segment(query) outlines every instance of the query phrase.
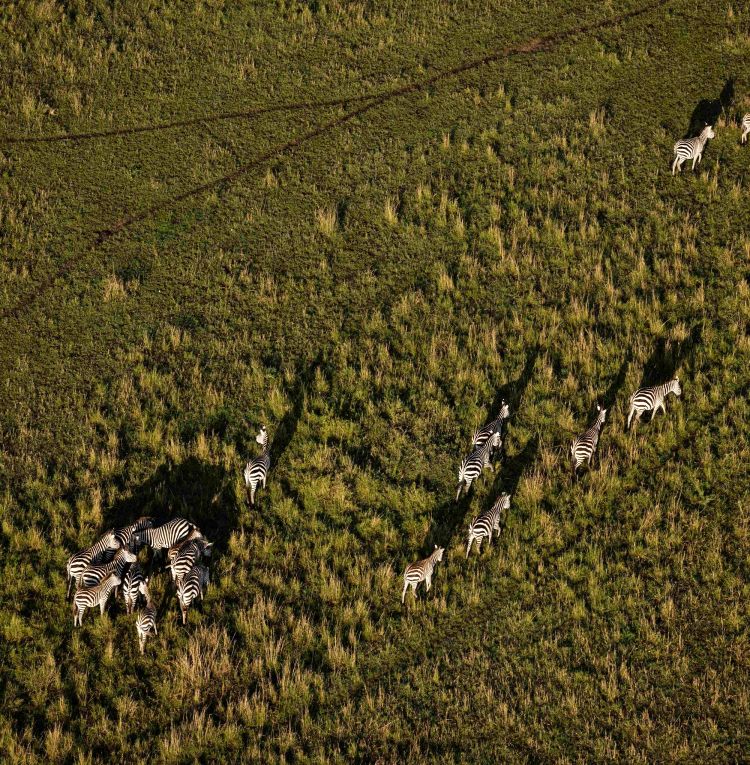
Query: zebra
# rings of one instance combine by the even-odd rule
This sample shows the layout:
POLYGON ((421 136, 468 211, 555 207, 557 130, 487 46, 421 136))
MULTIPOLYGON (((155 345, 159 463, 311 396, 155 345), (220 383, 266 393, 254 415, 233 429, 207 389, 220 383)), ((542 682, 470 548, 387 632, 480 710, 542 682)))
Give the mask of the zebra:
POLYGON ((439 547, 436 544, 434 550, 429 557, 409 565, 404 572, 404 588, 402 594, 402 605, 405 601, 405 597, 408 589, 411 586, 416 597, 417 586, 424 580, 426 584, 426 591, 430 591, 433 571, 437 563, 442 561, 445 548, 439 547))
POLYGON ((111 560, 115 553, 119 549, 120 544, 115 535, 114 530, 109 530, 99 540, 89 547, 71 556, 66 563, 67 581, 67 598, 70 598, 71 587, 74 581, 77 587, 84 570, 93 563, 98 563, 104 560, 111 560))
POLYGON ((82 573, 78 583, 78 587, 93 587, 101 582, 109 576, 114 573, 120 578, 124 576, 126 565, 133 563, 137 560, 137 555, 124 548, 120 548, 110 562, 89 566, 82 573))
POLYGON ((697 163, 701 161, 703 150, 708 140, 715 138, 715 131, 710 125, 706 124, 699 136, 687 139, 682 139, 676 142, 673 149, 675 156, 672 166, 672 176, 678 169, 681 173, 682 164, 688 159, 692 159, 692 169, 694 170, 697 163))
POLYGON ((742 132, 741 139, 741 143, 744 144, 748 141, 748 134, 750 134, 750 113, 743 115, 741 123, 742 132))
POLYGON ((459 499, 465 484, 467 494, 473 481, 477 479, 482 473, 484 468, 487 467, 494 471, 490 461, 490 457, 493 449, 500 448, 501 442, 499 433, 493 433, 484 443, 482 446, 476 449, 467 457, 462 462, 459 470, 458 479, 458 489, 456 497, 456 503, 459 499))
POLYGON ((575 476, 579 467, 585 462, 590 467, 591 461, 597 447, 601 430, 605 421, 607 409, 602 408, 600 404, 597 404, 597 417, 595 421, 585 433, 575 439, 571 446, 571 455, 573 463, 573 476, 575 476))
POLYGON ((148 528, 133 533, 132 540, 137 547, 146 544, 155 549, 162 549, 171 547, 183 541, 196 531, 198 536, 203 536, 195 525, 183 518, 177 517, 160 526, 153 528, 148 528))
POLYGON ((177 594, 182 614, 182 618, 183 624, 186 624, 188 610, 191 604, 198 598, 203 599, 203 590, 209 586, 209 572, 207 568, 196 562, 187 574, 182 578, 177 581, 177 594))
POLYGON ((129 567, 122 584, 122 592, 126 607, 127 614, 131 614, 138 603, 141 585, 147 585, 149 580, 139 564, 136 562, 129 567))
POLYGON ((176 556, 167 565, 171 572, 173 581, 177 582, 190 572, 194 564, 199 562, 202 556, 210 557, 212 543, 207 542, 205 539, 196 539, 182 544, 176 556))
POLYGON ((650 387, 645 387, 637 390, 631 397, 629 401, 630 405, 630 409, 627 422, 627 428, 629 429, 634 414, 636 424, 640 419, 642 413, 647 411, 652 410, 652 421, 659 409, 666 413, 664 402, 669 393, 673 393, 679 397, 682 392, 679 379, 675 378, 669 382, 650 387))
POLYGON ((144 607, 139 612, 135 624, 139 642, 140 653, 144 654, 147 637, 152 634, 157 635, 158 633, 156 625, 156 608, 150 596, 146 583, 142 582, 139 587, 139 593, 145 597, 146 602, 144 607))
POLYGON ((468 558, 474 541, 476 541, 478 550, 481 552, 481 544, 484 538, 488 538, 488 546, 492 542, 493 530, 500 534, 500 522, 501 514, 510 508, 510 495, 503 493, 495 502, 491 508, 483 512, 472 521, 469 526, 467 550, 466 551, 466 557, 468 558))
POLYGON ((500 410, 496 419, 489 423, 475 430, 472 439, 472 449, 476 449, 482 446, 490 437, 496 433, 502 435, 502 429, 504 420, 508 419, 510 415, 509 405, 502 399, 500 410))
POLYGON ((122 579, 113 572, 103 581, 99 584, 93 587, 79 589, 75 594, 73 604, 73 626, 82 626, 82 618, 87 608, 93 608, 99 605, 101 615, 103 615, 110 595, 121 583, 122 579))
POLYGON ((120 547, 131 547, 132 543, 132 538, 135 533, 143 530, 153 528, 154 519, 150 517, 145 516, 138 519, 133 523, 128 526, 118 529, 114 531, 116 537, 120 543, 120 547))
POLYGON ((254 506, 255 493, 260 484, 265 490, 267 475, 271 465, 270 458, 270 450, 267 431, 265 426, 261 426, 260 430, 255 441, 263 447, 262 453, 257 457, 249 461, 244 470, 244 477, 248 499, 251 506, 254 506))

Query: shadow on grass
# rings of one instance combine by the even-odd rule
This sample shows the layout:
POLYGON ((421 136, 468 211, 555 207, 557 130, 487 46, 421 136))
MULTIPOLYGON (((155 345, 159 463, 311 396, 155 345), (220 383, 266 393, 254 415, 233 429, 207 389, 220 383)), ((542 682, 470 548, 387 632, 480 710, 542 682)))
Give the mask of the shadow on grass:
POLYGON ((506 401, 510 407, 511 420, 519 407, 532 376, 536 362, 540 352, 540 347, 537 345, 530 349, 527 355, 526 361, 519 377, 515 380, 502 386, 496 393, 493 401, 489 419, 494 419, 500 410, 503 401, 506 401))
POLYGON ((673 379, 685 362, 690 359, 702 340, 702 324, 694 324, 687 337, 682 342, 669 342, 663 338, 659 338, 651 355, 645 364, 641 381, 639 387, 656 385, 673 379))
POLYGON ((715 126, 722 113, 728 114, 734 103, 735 97, 735 79, 731 76, 725 83, 718 97, 714 99, 703 99, 697 104, 692 113, 688 131, 684 137, 688 138, 699 135, 706 125, 715 126))
MULTIPOLYGON (((617 374, 606 391, 601 398, 600 404, 608 410, 610 410, 614 407, 625 382, 629 365, 632 359, 632 353, 628 351, 625 358, 620 366, 617 374)), ((606 419, 609 420, 609 411, 606 419)))

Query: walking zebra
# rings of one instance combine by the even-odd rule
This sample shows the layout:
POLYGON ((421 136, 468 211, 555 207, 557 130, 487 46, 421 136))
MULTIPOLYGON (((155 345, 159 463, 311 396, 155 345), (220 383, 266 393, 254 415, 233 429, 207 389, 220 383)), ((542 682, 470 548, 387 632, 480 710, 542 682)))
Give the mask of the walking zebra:
POLYGON ((83 616, 87 608, 93 608, 99 605, 101 615, 103 615, 109 597, 113 590, 120 585, 122 580, 117 575, 113 573, 109 577, 99 584, 93 587, 79 589, 75 594, 73 604, 73 612, 74 626, 81 626, 83 616))
POLYGON ((645 387, 638 390, 632 395, 629 401, 630 405, 630 409, 627 422, 628 430, 634 414, 636 424, 640 419, 642 413, 647 411, 652 410, 652 421, 659 409, 666 413, 664 402, 669 393, 673 393, 679 397, 682 391, 679 380, 676 378, 668 382, 660 385, 649 387, 645 387))
POLYGON ((141 589, 141 585, 147 585, 148 579, 140 565, 136 562, 129 567, 122 584, 122 592, 126 607, 127 614, 131 614, 137 605, 141 589))
POLYGON ((194 532, 198 532, 196 536, 202 536, 196 526, 185 519, 177 517, 156 528, 149 528, 133 533, 132 539, 134 544, 139 547, 146 543, 154 549, 162 549, 171 547, 184 540, 194 532))
POLYGON ((741 123, 742 132, 741 139, 742 144, 746 143, 748 138, 748 134, 750 134, 750 113, 743 115, 741 123))
POLYGON ((174 559, 168 563, 167 567, 171 572, 173 581, 177 582, 187 575, 195 564, 199 562, 202 556, 210 557, 212 543, 207 542, 205 539, 197 539, 183 543, 174 559))
POLYGON ((244 478, 246 486, 247 494, 250 505, 254 505, 255 493, 260 484, 265 490, 267 475, 270 468, 270 450, 267 431, 265 426, 262 426, 256 438, 256 442, 260 444, 263 448, 261 455, 249 461, 244 470, 244 478))
POLYGON ((715 132, 711 126, 707 124, 699 136, 687 139, 682 139, 676 142, 673 149, 675 156, 672 166, 672 174, 674 175, 677 170, 681 171, 682 164, 688 159, 692 159, 692 169, 694 170, 697 163, 701 161, 703 150, 708 140, 715 138, 715 132))
POLYGON ((70 598, 71 587, 74 581, 77 587, 83 572, 89 565, 107 560, 111 560, 120 545, 112 529, 106 533, 96 542, 88 548, 73 555, 68 559, 66 567, 68 588, 66 597, 70 598))
POLYGON ((133 535, 137 532, 153 527, 153 517, 145 517, 138 518, 135 522, 128 526, 116 529, 114 533, 121 547, 131 547, 133 535))
POLYGON ((156 618, 156 609, 151 598, 145 582, 140 584, 140 592, 145 598, 146 602, 144 608, 139 611, 136 621, 136 629, 139 641, 140 653, 144 654, 147 637, 152 634, 157 635, 156 618))
POLYGON ((458 475, 458 489, 456 497, 456 502, 458 502, 463 488, 468 492, 473 481, 477 479, 482 473, 485 467, 495 471, 490 462, 490 458, 492 450, 500 447, 501 442, 499 433, 494 433, 486 440, 482 446, 476 449, 467 457, 462 461, 458 475))
POLYGON ((435 567, 438 562, 442 561, 444 548, 438 548, 436 544, 433 553, 427 558, 407 566, 404 575, 404 587, 402 595, 402 605, 405 601, 405 597, 408 589, 411 585, 416 598, 416 593, 418 585, 424 580, 426 584, 426 591, 431 590, 431 581, 433 572, 435 567))
POLYGON ((502 435, 502 429, 504 420, 508 419, 510 414, 508 405, 504 399, 501 403, 500 411, 496 419, 476 430, 475 431, 472 438, 472 450, 481 447, 490 437, 496 433, 502 435))
POLYGON ((79 587, 84 587, 91 588, 103 581, 112 574, 116 574, 118 578, 123 578, 126 566, 137 561, 137 556, 133 553, 126 549, 120 548, 110 562, 88 566, 82 573, 78 583, 79 587))
POLYGON ((481 552, 481 544, 484 538, 488 538, 488 545, 491 545, 493 530, 500 534, 500 522, 501 514, 510 508, 510 497, 507 493, 503 493, 495 502, 491 508, 485 511, 475 518, 469 525, 468 540, 466 555, 467 559, 475 540, 477 544, 478 551, 481 552))
POLYGON ((590 467, 591 461, 597 447, 601 430, 605 421, 607 409, 604 409, 597 403, 597 417, 595 421, 585 433, 574 440, 571 446, 571 453, 573 464, 573 476, 575 477, 578 468, 585 462, 590 467))
POLYGON ((207 568, 197 563, 196 562, 185 576, 177 581, 177 594, 182 613, 182 620, 184 625, 186 622, 188 609, 193 602, 198 598, 203 599, 203 590, 209 586, 209 573, 207 568))

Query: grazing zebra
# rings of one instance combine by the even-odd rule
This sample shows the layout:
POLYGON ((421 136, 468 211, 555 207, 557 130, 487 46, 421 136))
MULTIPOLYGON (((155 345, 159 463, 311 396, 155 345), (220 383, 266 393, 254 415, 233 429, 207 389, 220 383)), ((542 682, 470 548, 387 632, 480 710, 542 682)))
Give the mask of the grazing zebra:
POLYGON ((490 437, 496 433, 502 435, 503 421, 509 418, 509 407, 504 399, 501 403, 500 411, 496 419, 476 430, 473 435, 472 442, 472 449, 476 449, 482 446, 490 437))
POLYGON ((145 529, 149 529, 153 527, 153 517, 145 517, 138 518, 135 522, 128 526, 115 530, 115 536, 120 543, 121 547, 130 547, 132 543, 132 538, 135 533, 145 529))
POLYGON ((122 580, 114 573, 108 576, 103 582, 93 587, 79 589, 75 594, 73 604, 73 610, 74 626, 81 626, 83 616, 87 608, 93 608, 99 605, 101 615, 103 615, 109 597, 113 590, 120 585, 122 580))
POLYGON ((270 468, 270 450, 267 431, 265 426, 262 426, 256 438, 256 442, 260 444, 263 448, 261 455, 249 461, 244 470, 244 477, 248 499, 251 506, 254 505, 255 492, 260 484, 265 490, 267 475, 270 468))
POLYGON ((131 614, 137 605, 141 589, 141 585, 147 585, 148 579, 140 565, 136 562, 129 567, 122 584, 122 592, 126 607, 127 614, 131 614))
POLYGON ((510 497, 507 493, 503 493, 495 502, 491 508, 483 512, 472 521, 469 527, 466 557, 468 557, 474 542, 476 540, 478 549, 481 553, 481 544, 484 538, 488 538, 488 546, 492 542, 493 530, 500 534, 500 524, 501 514, 510 508, 510 497))
POLYGON ((210 557, 212 543, 207 542, 205 539, 196 539, 182 544, 177 555, 167 565, 171 572, 173 581, 178 581, 190 572, 194 564, 199 562, 202 556, 210 557))
POLYGON ((404 587, 402 595, 402 605, 405 601, 405 597, 408 589, 411 586, 416 597, 417 588, 419 583, 425 580, 427 592, 431 589, 431 581, 433 572, 435 567, 438 562, 442 561, 444 548, 438 548, 436 544, 433 553, 427 558, 407 566, 404 575, 404 587))
POLYGON ((196 526, 185 519, 177 517, 156 528, 148 528, 133 533, 132 539, 134 544, 139 547, 145 543, 155 549, 162 549, 171 547, 183 541, 194 532, 202 536, 196 526))
POLYGON ((209 573, 207 568, 197 563, 196 562, 185 576, 177 581, 177 594, 182 613, 183 624, 186 623, 188 609, 193 602, 198 598, 203 599, 203 590, 209 586, 209 573))
POLYGON ((458 479, 458 489, 456 499, 458 503, 463 487, 468 492, 473 481, 477 479, 482 473, 484 468, 489 468, 494 471, 490 461, 492 450, 501 447, 500 433, 494 433, 486 440, 482 446, 476 449, 467 457, 462 462, 459 470, 458 479))
POLYGON ((598 443, 601 430, 605 421, 607 409, 604 409, 597 403, 597 417, 595 421, 585 433, 575 439, 571 446, 571 454, 573 462, 573 476, 575 476, 579 467, 585 462, 590 466, 592 458, 597 448, 598 443))
POLYGON ((66 567, 68 588, 66 597, 70 597, 71 587, 74 581, 77 587, 83 572, 89 565, 106 560, 111 560, 120 545, 115 536, 114 530, 110 530, 91 546, 80 552, 73 555, 68 559, 66 567))
POLYGON ((642 388, 636 391, 630 398, 630 409, 627 422, 627 426, 629 430, 634 413, 636 424, 640 419, 642 413, 653 409, 652 419, 660 409, 666 413, 664 402, 669 393, 673 393, 679 397, 682 391, 678 377, 666 383, 655 386, 642 388))
POLYGON ((699 136, 687 139, 682 139, 676 142, 673 149, 675 156, 672 166, 672 174, 674 175, 677 170, 681 171, 682 164, 688 159, 692 159, 692 169, 694 170, 697 163, 701 161, 703 150, 708 140, 715 138, 715 132, 711 126, 707 124, 699 136))
POLYGON ((100 583, 112 574, 116 574, 119 578, 123 578, 126 566, 131 563, 134 563, 137 559, 137 555, 126 549, 120 547, 111 562, 89 566, 82 573, 78 583, 79 587, 92 587, 100 583))
POLYGON ((743 115, 741 123, 742 130, 741 141, 742 144, 746 143, 748 138, 748 134, 750 134, 750 113, 743 115))
POLYGON ((144 595, 146 602, 144 608, 139 611, 136 621, 136 628, 139 641, 140 653, 144 654, 147 637, 152 634, 157 635, 156 618, 156 609, 151 598, 145 582, 140 585, 140 593, 144 595))

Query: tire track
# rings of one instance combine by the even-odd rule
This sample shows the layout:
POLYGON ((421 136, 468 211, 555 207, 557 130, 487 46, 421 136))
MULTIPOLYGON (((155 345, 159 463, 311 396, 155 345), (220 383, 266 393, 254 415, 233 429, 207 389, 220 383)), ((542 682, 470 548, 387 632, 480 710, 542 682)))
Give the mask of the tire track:
MULTIPOLYGON (((358 97, 367 100, 360 106, 309 131, 276 146, 255 159, 230 173, 194 187, 134 213, 125 216, 110 226, 97 231, 91 243, 82 253, 69 257, 33 290, 14 305, 0 312, 0 319, 14 318, 31 305, 53 285, 55 281, 68 275, 80 256, 96 249, 122 231, 184 201, 217 189, 227 187, 271 160, 294 151, 317 137, 327 134, 391 100, 422 91, 441 82, 514 56, 533 54, 551 50, 568 40, 600 30, 610 28, 668 5, 674 0, 655 0, 630 11, 597 21, 577 26, 512 45, 477 59, 473 59, 418 81, 394 88, 377 95, 358 97)), ((205 123, 205 117, 179 121, 184 124, 205 123)), ((142 126, 143 133, 150 126, 142 126)))

